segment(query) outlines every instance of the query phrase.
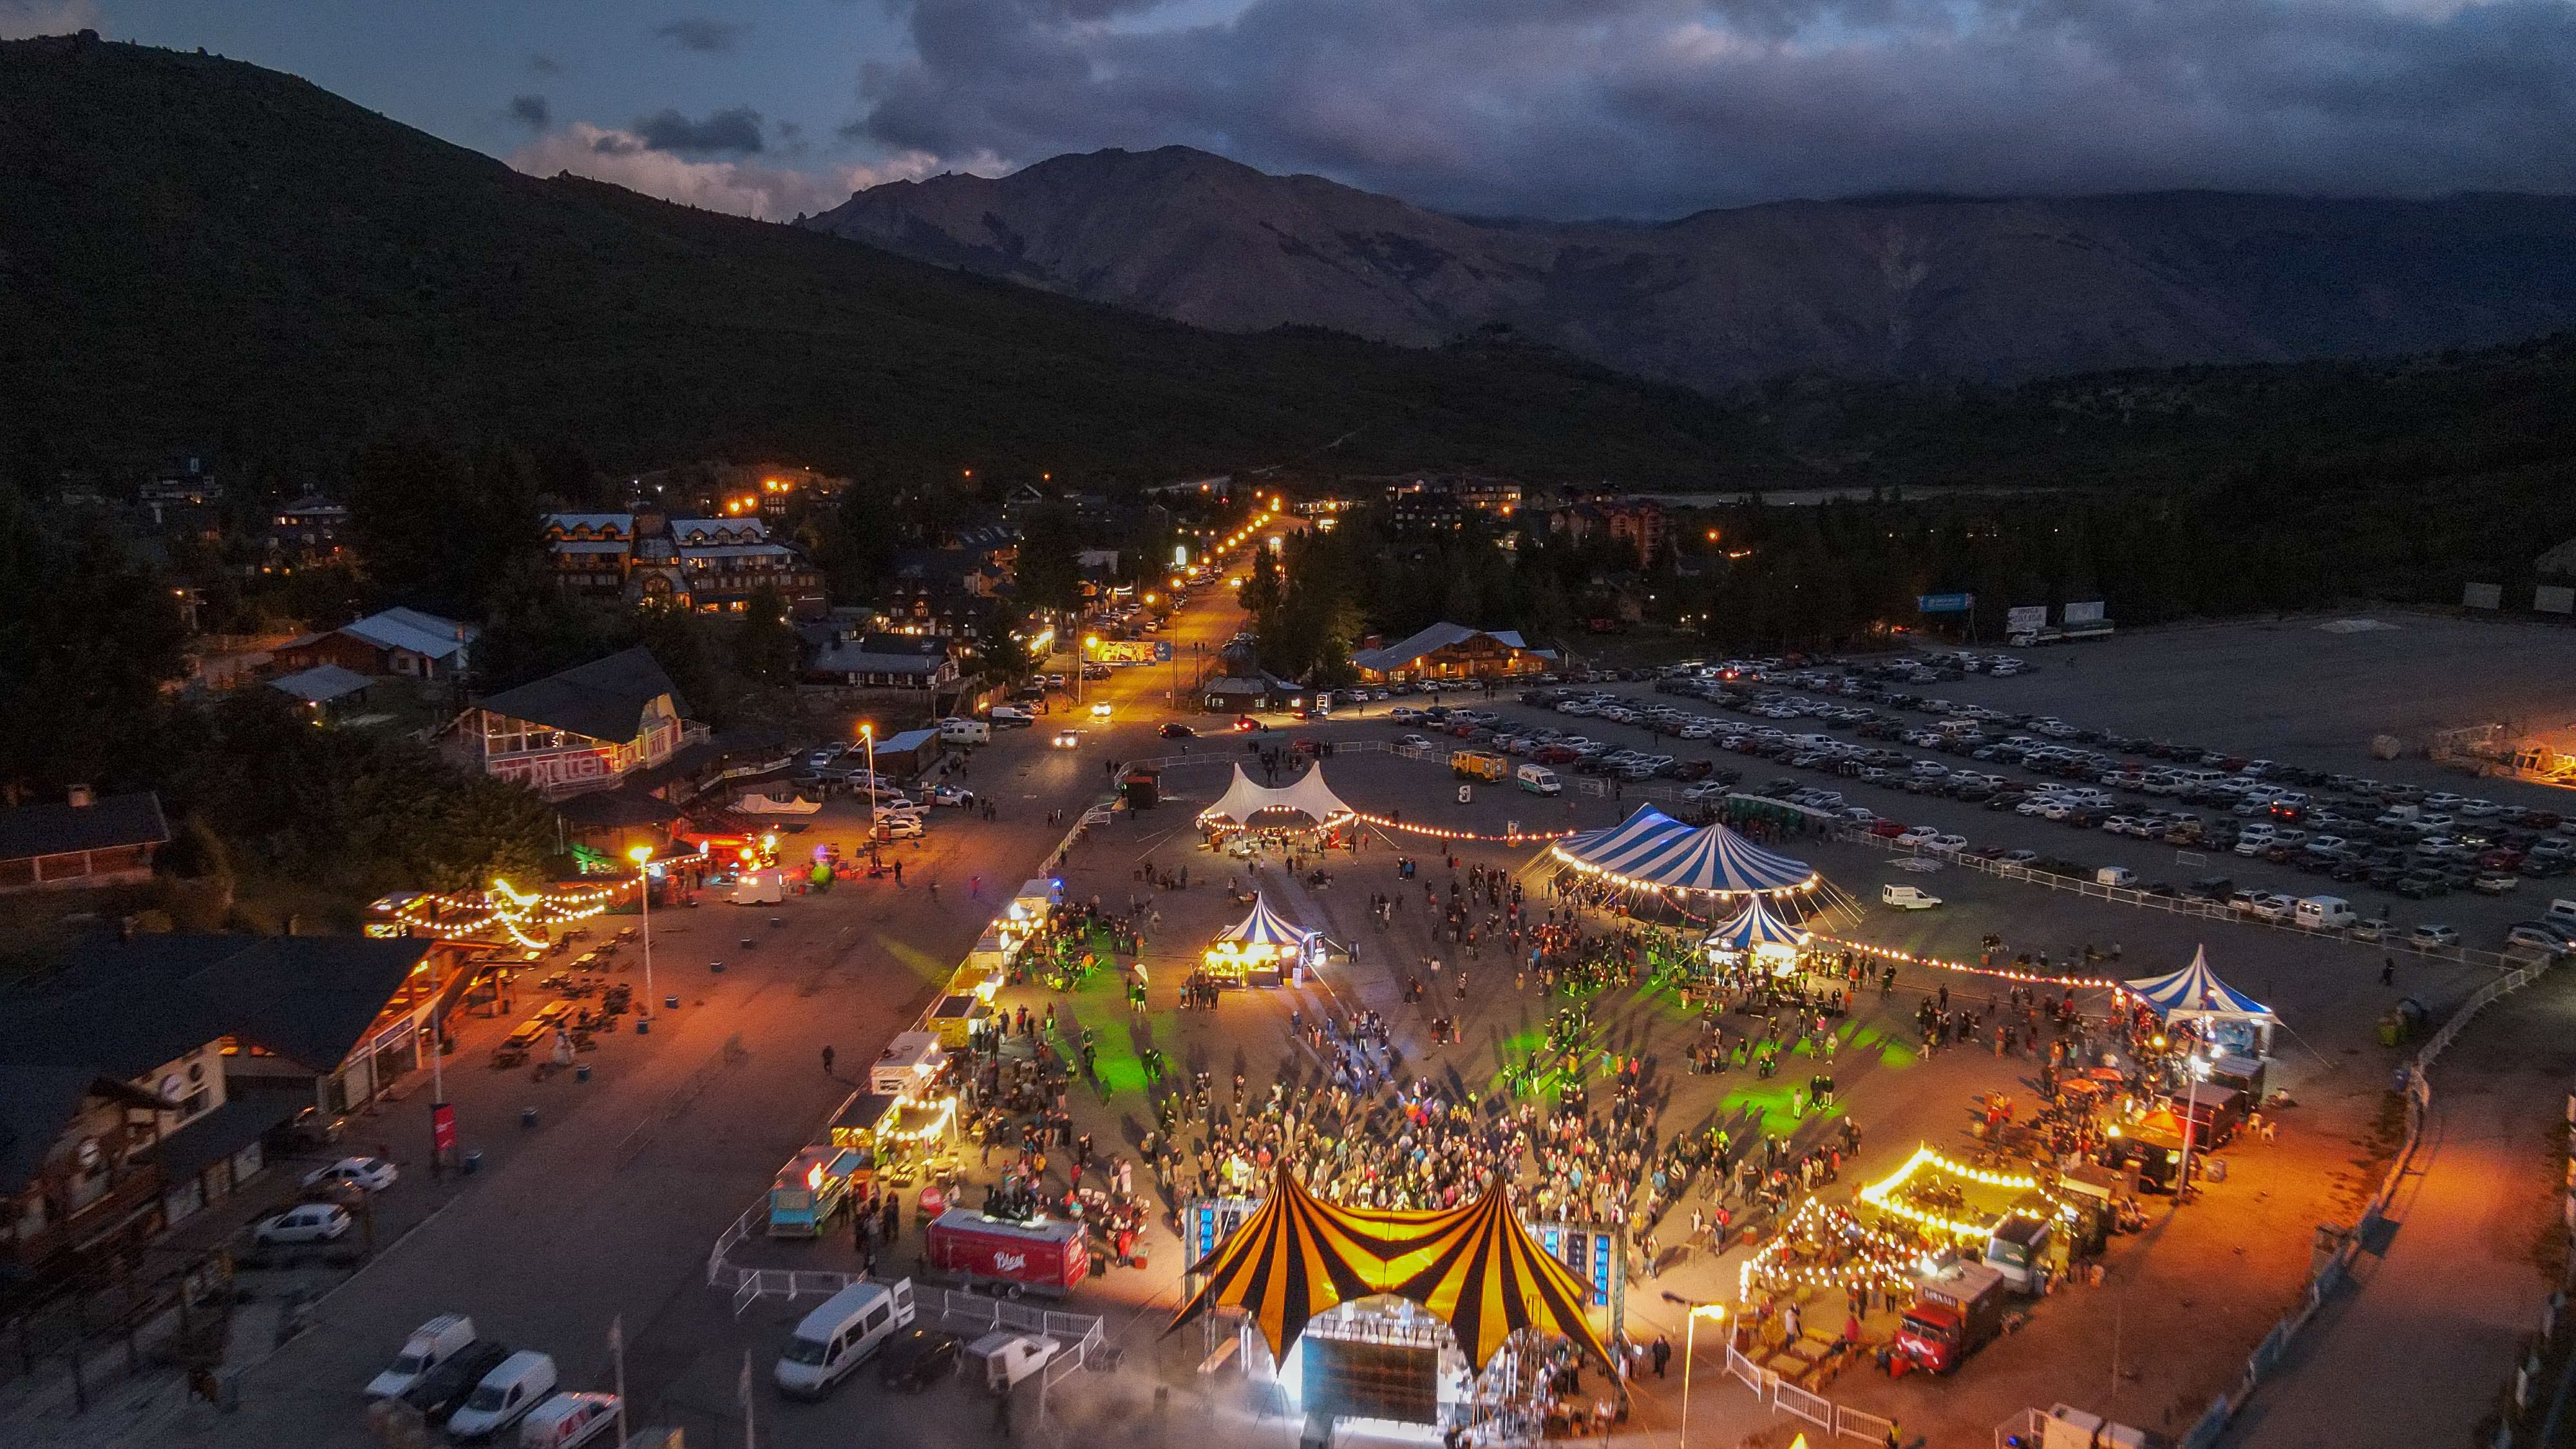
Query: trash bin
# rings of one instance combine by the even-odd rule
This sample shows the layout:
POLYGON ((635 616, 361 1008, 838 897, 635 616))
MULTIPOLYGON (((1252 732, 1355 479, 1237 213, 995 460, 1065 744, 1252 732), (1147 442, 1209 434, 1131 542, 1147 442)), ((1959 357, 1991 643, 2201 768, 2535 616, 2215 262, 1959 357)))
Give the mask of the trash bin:
POLYGON ((576 1066, 576 1082, 588 1082, 591 1077, 591 1066, 587 1063, 581 1063, 576 1066))
POLYGON ((539 1113, 537 1108, 533 1106, 523 1107, 520 1118, 523 1129, 536 1127, 539 1113))
POLYGON ((479 1173, 483 1155, 482 1151, 478 1149, 466 1152, 463 1157, 463 1171, 469 1175, 479 1173))
POLYGON ((678 1010, 680 997, 676 994, 671 994, 665 996, 665 1009, 673 1011, 678 1010))
POLYGON ((710 962, 710 972, 716 974, 722 974, 725 970, 725 964, 720 960, 715 960, 710 962))
POLYGON ((650 1022, 648 1018, 639 1017, 635 1024, 635 1032, 639 1035, 649 1034, 650 1022))

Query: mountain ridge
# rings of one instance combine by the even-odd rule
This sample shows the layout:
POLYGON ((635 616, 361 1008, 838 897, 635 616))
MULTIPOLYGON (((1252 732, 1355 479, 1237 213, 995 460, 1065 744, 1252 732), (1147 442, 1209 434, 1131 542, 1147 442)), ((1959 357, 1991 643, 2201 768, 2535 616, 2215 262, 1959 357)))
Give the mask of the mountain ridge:
POLYGON ((1223 331, 1310 324, 1413 347, 1500 327, 1620 370, 1713 392, 1791 372, 1997 382, 2125 368, 2374 357, 2508 342, 2576 325, 2576 198, 2476 192, 2429 200, 2317 198, 2189 189, 2079 198, 1914 196, 1781 201, 1697 211, 1662 222, 1462 219, 1308 174, 1277 176, 1187 146, 1058 156, 997 179, 958 173, 873 187, 801 224, 928 261, 1223 331))

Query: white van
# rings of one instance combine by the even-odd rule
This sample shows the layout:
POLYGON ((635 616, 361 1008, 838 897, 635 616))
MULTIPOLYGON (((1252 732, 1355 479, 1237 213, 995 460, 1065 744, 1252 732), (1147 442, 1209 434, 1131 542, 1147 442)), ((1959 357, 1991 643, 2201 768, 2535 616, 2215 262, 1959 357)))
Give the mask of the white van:
POLYGON ((2556 898, 2551 901, 2544 914, 2546 921, 2555 924, 2576 926, 2576 899, 2564 898, 2556 898))
POLYGON ((555 1394, 528 1415, 521 1425, 520 1449, 572 1449, 599 1441, 614 1432, 620 1405, 616 1394, 593 1392, 555 1394))
POLYGON ((992 727, 986 722, 951 716, 938 723, 938 737, 941 742, 951 744, 982 745, 991 743, 992 727))
POLYGON ((485 1442, 524 1418, 555 1390, 558 1380, 555 1362, 545 1353, 523 1350, 512 1354, 483 1378, 447 1424, 449 1435, 460 1443, 485 1442))
POLYGON ((431 1370, 471 1344, 476 1336, 471 1318, 457 1314, 441 1314, 415 1329, 392 1364, 368 1383, 364 1392, 369 1399, 397 1398, 419 1383, 431 1370))
POLYGON ((2303 929, 2318 930, 2346 929, 2357 923, 2360 918, 2344 898, 2320 895, 2304 898, 2296 902, 2293 912, 2294 923, 2303 929))
POLYGON ((899 1329, 914 1321, 914 1299, 909 1278, 890 1285, 867 1282, 851 1284, 807 1315, 798 1325, 773 1372, 779 1391, 790 1397, 819 1398, 849 1374, 899 1329))
POLYGON ((1883 886, 1881 898, 1883 904, 1899 909, 1912 910, 1932 909, 1942 905, 1942 900, 1914 886, 1890 883, 1883 886))
POLYGON ((2136 873, 2129 868, 2116 866, 2104 866, 2096 870, 2096 882, 2106 887, 2121 888, 2133 888, 2137 881, 2136 873))
POLYGON ((1009 705, 995 705, 989 713, 991 727, 1028 727, 1033 725, 1035 716, 1028 711, 1009 705))
POLYGON ((1519 767, 1516 772, 1516 783, 1522 791, 1542 796, 1554 796, 1561 793, 1562 784, 1552 770, 1535 764, 1527 764, 1519 767))

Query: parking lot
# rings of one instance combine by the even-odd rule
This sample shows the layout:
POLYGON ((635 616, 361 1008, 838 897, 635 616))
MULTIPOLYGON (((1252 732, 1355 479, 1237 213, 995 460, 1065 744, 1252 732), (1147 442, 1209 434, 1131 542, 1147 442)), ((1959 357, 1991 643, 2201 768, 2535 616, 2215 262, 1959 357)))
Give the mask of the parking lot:
POLYGON ((2446 789, 2316 762, 2233 754, 2207 737, 2146 738, 2071 716, 2023 713, 1961 699, 1963 681, 2013 689, 2034 676, 1993 680, 1980 671, 1875 663, 1802 667, 1738 660, 1657 680, 1542 688, 1511 702, 1421 712, 1404 700, 1388 706, 1389 721, 1422 743, 1497 750, 1556 770, 1572 787, 1711 807, 1730 790, 1784 797, 1936 854, 1974 854, 2167 895, 2209 897, 2252 919, 2333 928, 2358 944, 2385 949, 2561 950, 2575 924, 2550 916, 2551 883, 2576 865, 2576 824, 2553 811, 2555 791, 2449 777, 2446 789), (2300 913, 2301 899, 2345 902, 2300 913))

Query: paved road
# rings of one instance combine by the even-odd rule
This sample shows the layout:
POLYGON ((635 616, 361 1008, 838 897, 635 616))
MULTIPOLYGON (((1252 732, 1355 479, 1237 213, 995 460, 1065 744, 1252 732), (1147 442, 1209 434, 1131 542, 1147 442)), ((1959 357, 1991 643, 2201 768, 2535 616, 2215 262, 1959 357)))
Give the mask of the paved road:
POLYGON ((2533 1327, 2551 1285, 2538 1260, 2556 1229, 2552 1185, 2559 1168, 2558 1121, 2576 1066, 2576 973, 2561 972, 2504 1003, 2464 1032, 2434 1074, 2435 1100, 2424 1147, 2392 1203, 2393 1236, 2359 1259, 2358 1285, 2332 1302, 2289 1357, 2278 1379, 2259 1390, 2225 1442, 2242 1449, 2334 1449, 2364 1443, 2464 1444, 2510 1373, 2517 1344, 2533 1327))
MULTIPOLYGON (((1109 722, 1082 717, 1078 748, 1050 743, 1072 708, 1061 698, 1036 730, 1004 732, 975 758, 966 783, 999 805, 997 822, 941 810, 927 841, 900 846, 908 883, 860 882, 766 907, 705 906, 655 915, 655 992, 683 997, 647 1037, 617 1036, 589 1058, 590 1082, 481 1066, 506 1021, 470 1024, 447 1076, 464 1146, 486 1153, 480 1176, 429 1182, 426 1111, 403 1103, 359 1124, 358 1140, 385 1143, 408 1170, 386 1211, 415 1230, 322 1300, 317 1329, 270 1356, 261 1342, 238 1343, 235 1363, 250 1362, 237 1415, 181 1403, 174 1386, 118 1415, 46 1422, 40 1441, 65 1446, 126 1442, 139 1430, 206 1444, 319 1446, 367 1443, 357 1388, 392 1355, 411 1326, 438 1310, 467 1310, 485 1335, 555 1354, 568 1387, 608 1387, 612 1375, 604 1338, 613 1316, 625 1324, 629 1381, 642 1408, 661 1408, 714 1444, 746 1337, 722 1298, 703 1285, 712 1239, 759 1194, 890 1035, 908 1025, 993 916, 997 899, 1036 869, 1065 831, 1048 813, 1078 811, 1104 794, 1104 760, 1156 752, 1169 669, 1132 669, 1085 692, 1114 706, 1109 722), (825 1075, 820 1052, 834 1045, 841 1071, 825 1075), (526 1106, 539 1109, 535 1127, 518 1125, 526 1106)), ((1202 593, 1164 635, 1211 656, 1242 623, 1227 590, 1202 593)), ((857 839, 863 822, 850 803, 836 800, 800 840, 857 839)), ((324 1275, 251 1275, 253 1290, 269 1296, 324 1275)))

